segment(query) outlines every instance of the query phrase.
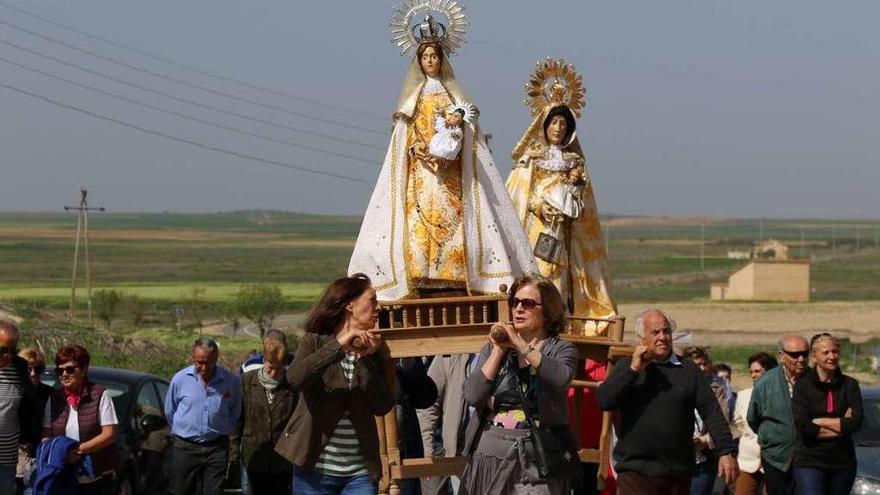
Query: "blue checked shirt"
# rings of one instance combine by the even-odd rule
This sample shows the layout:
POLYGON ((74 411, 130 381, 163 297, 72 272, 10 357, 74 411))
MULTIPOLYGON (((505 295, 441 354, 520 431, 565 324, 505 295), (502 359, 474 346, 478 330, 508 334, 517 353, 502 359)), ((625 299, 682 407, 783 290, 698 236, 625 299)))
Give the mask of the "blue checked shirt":
POLYGON ((165 404, 166 417, 170 421, 172 434, 196 442, 209 442, 221 436, 228 436, 237 425, 242 406, 239 378, 218 365, 209 383, 206 387, 194 370, 194 366, 189 366, 175 374, 171 381, 167 394, 165 404))

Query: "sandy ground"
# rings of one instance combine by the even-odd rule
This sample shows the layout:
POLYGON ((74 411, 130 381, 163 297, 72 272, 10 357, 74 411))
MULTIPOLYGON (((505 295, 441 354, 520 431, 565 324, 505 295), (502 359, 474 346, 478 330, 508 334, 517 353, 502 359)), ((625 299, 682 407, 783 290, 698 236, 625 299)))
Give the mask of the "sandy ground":
MULTIPOLYGON (((880 301, 858 302, 774 303, 714 303, 710 302, 668 303, 660 305, 677 323, 679 331, 691 332, 694 344, 711 345, 740 345, 774 343, 784 334, 800 334, 808 337, 817 332, 826 331, 860 342, 880 337, 880 301)), ((645 305, 624 305, 619 308, 622 314, 627 317, 627 337, 632 338, 636 315, 645 305)))

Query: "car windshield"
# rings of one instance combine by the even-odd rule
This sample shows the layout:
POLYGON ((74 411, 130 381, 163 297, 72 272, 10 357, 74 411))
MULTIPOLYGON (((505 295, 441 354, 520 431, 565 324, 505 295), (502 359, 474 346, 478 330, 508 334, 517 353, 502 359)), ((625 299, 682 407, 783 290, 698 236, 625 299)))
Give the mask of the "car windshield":
POLYGON ((854 436, 855 445, 880 445, 880 398, 874 399, 865 399, 863 405, 864 415, 862 427, 854 436))
MULTIPOLYGON (((102 385, 107 391, 113 401, 118 419, 124 415, 125 402, 124 397, 129 391, 129 384, 97 377, 89 376, 88 379, 95 383, 102 385)), ((53 387, 59 386, 57 377, 51 370, 47 370, 41 377, 42 382, 53 387)))

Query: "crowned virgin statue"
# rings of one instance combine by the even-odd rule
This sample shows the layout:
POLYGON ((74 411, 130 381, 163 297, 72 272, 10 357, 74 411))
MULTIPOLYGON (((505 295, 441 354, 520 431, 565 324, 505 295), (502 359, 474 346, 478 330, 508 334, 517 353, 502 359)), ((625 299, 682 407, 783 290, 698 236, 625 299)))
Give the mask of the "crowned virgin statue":
POLYGON ((363 272, 370 276, 380 300, 393 300, 431 295, 478 294, 498 293, 501 284, 509 285, 517 275, 538 272, 531 250, 478 125, 478 112, 458 83, 448 59, 462 44, 467 23, 458 2, 447 0, 408 0, 396 7, 391 24, 393 40, 401 49, 401 54, 414 53, 393 118, 393 129, 386 157, 366 212, 349 266, 349 273, 363 272), (448 26, 436 20, 432 15, 441 15, 447 19, 448 26), (424 15, 423 21, 411 25, 415 17, 424 15))
POLYGON ((539 61, 535 73, 526 86, 527 98, 534 119, 513 151, 514 168, 507 181, 507 187, 536 258, 541 274, 553 280, 567 302, 569 313, 583 323, 583 334, 590 336, 603 335, 608 324, 603 321, 615 317, 617 313, 611 294, 610 271, 592 185, 586 166, 586 161, 576 134, 576 118, 584 104, 585 92, 581 78, 572 66, 561 60, 539 61))

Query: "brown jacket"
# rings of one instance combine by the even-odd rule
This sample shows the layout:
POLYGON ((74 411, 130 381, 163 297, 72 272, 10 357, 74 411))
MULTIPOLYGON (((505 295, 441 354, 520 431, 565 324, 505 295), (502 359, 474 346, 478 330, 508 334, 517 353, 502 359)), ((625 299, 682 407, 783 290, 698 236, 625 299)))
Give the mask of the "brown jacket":
POLYGON ((342 416, 347 413, 354 426, 364 460, 371 477, 377 480, 381 477, 381 466, 378 435, 374 416, 383 415, 390 411, 394 404, 392 395, 389 391, 386 370, 388 360, 386 348, 381 349, 376 354, 362 358, 358 362, 352 384, 349 388, 340 363, 345 354, 334 336, 308 333, 300 340, 293 364, 287 370, 287 381, 300 392, 300 400, 281 437, 275 447, 275 451, 287 459, 298 468, 312 470, 342 416))
POLYGON ((264 387, 259 382, 259 369, 241 375, 242 409, 237 429, 230 434, 230 462, 239 461, 239 448, 242 464, 249 472, 271 474, 287 474, 291 472, 291 464, 274 451, 274 446, 280 438, 296 404, 296 392, 284 377, 275 390, 272 405, 268 403, 264 387))

